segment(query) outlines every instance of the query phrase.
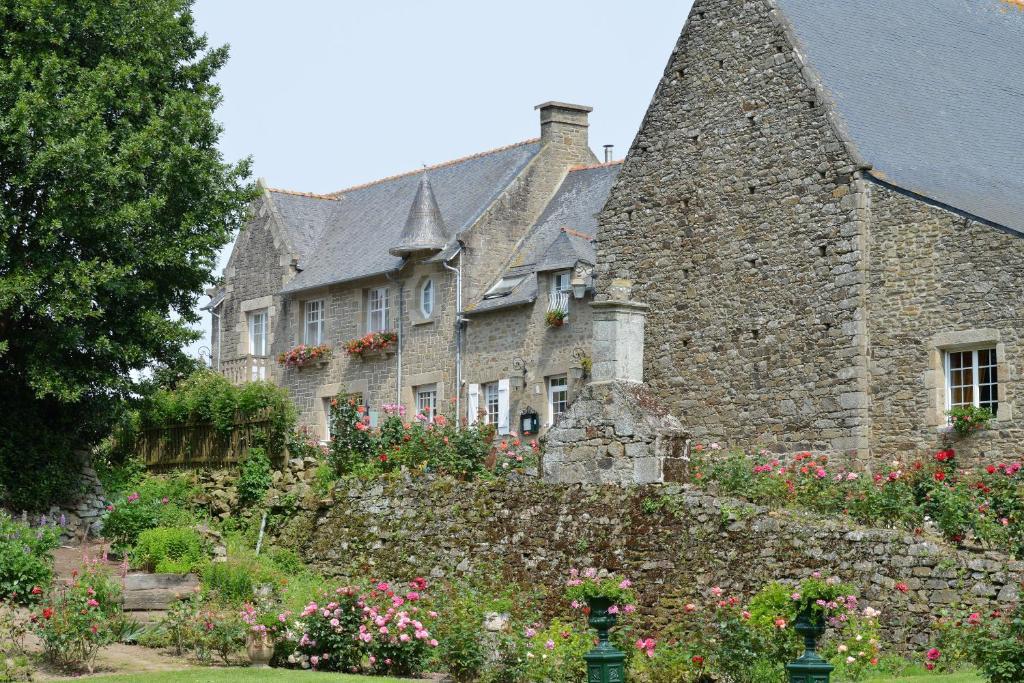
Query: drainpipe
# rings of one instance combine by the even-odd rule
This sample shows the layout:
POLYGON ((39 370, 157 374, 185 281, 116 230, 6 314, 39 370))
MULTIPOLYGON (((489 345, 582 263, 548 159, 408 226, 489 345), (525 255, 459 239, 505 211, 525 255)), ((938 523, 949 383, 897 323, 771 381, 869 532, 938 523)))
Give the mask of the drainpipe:
POLYGON ((456 354, 455 362, 456 414, 456 425, 460 424, 461 416, 462 357, 462 272, 461 244, 455 255, 441 262, 446 269, 455 273, 456 281, 456 354), (458 267, 453 267, 448 262, 456 256, 460 257, 458 267))

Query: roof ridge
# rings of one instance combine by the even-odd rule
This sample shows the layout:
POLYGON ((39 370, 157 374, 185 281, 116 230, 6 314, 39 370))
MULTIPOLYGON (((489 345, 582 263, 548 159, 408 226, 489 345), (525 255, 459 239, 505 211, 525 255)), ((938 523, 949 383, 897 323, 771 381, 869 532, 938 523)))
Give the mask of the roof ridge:
POLYGON ((339 195, 355 190, 362 189, 381 183, 404 177, 442 168, 476 158, 508 150, 513 148, 538 142, 541 138, 531 138, 522 141, 479 152, 418 169, 407 171, 349 187, 330 193, 326 198, 340 199, 339 195))
POLYGON ((277 188, 267 187, 266 190, 272 192, 296 196, 301 196, 305 197, 335 201, 339 201, 339 198, 330 194, 322 194, 277 188))
POLYGON ((624 159, 610 161, 591 164, 573 166, 569 168, 569 172, 588 170, 599 168, 608 167, 623 163, 624 159))

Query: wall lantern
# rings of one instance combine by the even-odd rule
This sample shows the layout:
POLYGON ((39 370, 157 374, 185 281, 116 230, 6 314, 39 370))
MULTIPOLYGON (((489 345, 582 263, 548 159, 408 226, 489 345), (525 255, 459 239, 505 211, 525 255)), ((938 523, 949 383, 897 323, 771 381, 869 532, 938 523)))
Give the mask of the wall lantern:
POLYGON ((574 298, 578 299, 582 299, 585 295, 587 288, 586 282, 578 282, 572 284, 572 287, 574 298))
POLYGON ((521 358, 517 357, 513 359, 512 364, 513 371, 510 377, 510 388, 514 391, 522 391, 525 385, 526 369, 525 361, 521 358))
POLYGON ((520 433, 525 436, 530 435, 536 435, 539 431, 539 417, 536 411, 529 407, 522 411, 520 418, 520 433))

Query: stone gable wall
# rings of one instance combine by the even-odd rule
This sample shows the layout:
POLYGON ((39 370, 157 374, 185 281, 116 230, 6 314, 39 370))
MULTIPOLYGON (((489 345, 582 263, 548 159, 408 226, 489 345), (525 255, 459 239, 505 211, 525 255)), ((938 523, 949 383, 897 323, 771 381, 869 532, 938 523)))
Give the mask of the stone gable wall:
POLYGON ((868 420, 864 369, 866 352, 862 316, 865 295, 860 253, 863 246, 865 191, 854 164, 780 26, 764 0, 716 2, 697 0, 599 222, 598 255, 601 294, 615 276, 634 280, 633 298, 648 305, 644 374, 654 393, 696 438, 744 446, 759 444, 782 451, 811 450, 866 456, 868 420))
MULTIPOLYGON (((211 343, 215 368, 220 360, 222 370, 229 363, 247 354, 248 331, 246 313, 243 309, 245 302, 270 296, 268 333, 270 354, 274 355, 282 349, 286 326, 282 298, 276 295, 290 273, 290 267, 281 263, 289 260, 286 246, 277 237, 270 224, 271 218, 264 199, 254 201, 252 218, 239 234, 224 273, 226 296, 220 308, 220 338, 216 318, 212 325, 211 343)), ((274 381, 277 376, 277 367, 272 362, 268 370, 267 380, 274 381)))
POLYGON ((1020 321, 1024 313, 1024 238, 931 206, 879 185, 872 184, 869 274, 870 403, 873 448, 880 457, 916 450, 921 444, 938 443, 944 416, 943 394, 946 386, 939 346, 944 342, 975 340, 976 344, 999 340, 1001 404, 994 428, 952 442, 960 456, 985 463, 1018 456, 1024 437, 1024 399, 1020 376, 1024 345, 1020 321))
MULTIPOLYGON (((455 577, 482 569, 553 588, 562 585, 570 567, 598 566, 631 577, 639 591, 644 630, 666 627, 688 601, 709 606, 708 587, 715 585, 746 599, 770 580, 798 580, 817 570, 859 585, 863 601, 881 610, 885 635, 894 649, 916 648, 928 641, 935 615, 962 602, 983 612, 1016 601, 1024 565, 993 552, 952 548, 937 540, 896 531, 858 528, 845 521, 787 511, 772 511, 676 484, 638 486, 552 485, 525 476, 479 483, 429 478, 341 482, 325 500, 311 494, 310 484, 314 461, 290 461, 288 471, 275 474, 268 533, 274 542, 294 549, 318 569, 340 581, 368 576, 403 579, 414 576, 455 577), (906 594, 894 590, 897 581, 908 585, 906 594)), ((206 473, 204 498, 222 517, 233 513, 233 477, 206 473)))

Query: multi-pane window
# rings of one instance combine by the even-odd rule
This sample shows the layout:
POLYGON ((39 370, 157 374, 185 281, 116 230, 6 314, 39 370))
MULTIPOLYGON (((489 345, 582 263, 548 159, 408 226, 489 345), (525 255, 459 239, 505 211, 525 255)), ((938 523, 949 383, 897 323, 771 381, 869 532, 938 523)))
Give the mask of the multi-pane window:
POLYGON ((323 300, 305 301, 304 326, 304 343, 307 345, 319 345, 323 343, 325 320, 325 303, 323 300))
POLYGON ((550 420, 549 424, 555 425, 558 421, 566 411, 569 403, 568 396, 568 381, 566 376, 549 377, 548 384, 548 403, 550 420))
POLYGON ((375 288, 368 291, 367 299, 367 318, 368 332, 382 332, 388 329, 388 288, 375 288))
POLYGON ((248 324, 249 354, 255 356, 266 356, 268 352, 267 335, 268 317, 266 308, 259 310, 248 312, 248 324))
POLYGON ((323 410, 325 427, 323 432, 325 440, 330 440, 332 435, 331 432, 332 425, 331 404, 332 398, 326 397, 322 399, 322 408, 323 410))
POLYGON ((566 270, 555 273, 552 276, 551 289, 552 293, 559 293, 571 291, 571 271, 566 270))
POLYGON ((947 409, 969 406, 989 409, 993 414, 997 414, 999 398, 998 385, 997 357, 995 347, 964 351, 951 351, 946 353, 947 393, 947 409))
POLYGON ((499 386, 497 382, 493 382, 488 384, 484 385, 485 411, 485 424, 497 425, 499 420, 499 386))
POLYGON ((424 318, 430 318, 433 312, 434 302, 433 281, 429 278, 423 285, 420 291, 420 312, 424 318))
POLYGON ((436 416, 437 408, 437 384, 418 386, 416 390, 416 402, 417 414, 421 414, 427 418, 432 420, 436 416))

